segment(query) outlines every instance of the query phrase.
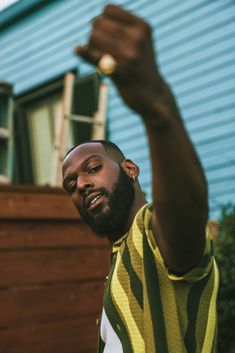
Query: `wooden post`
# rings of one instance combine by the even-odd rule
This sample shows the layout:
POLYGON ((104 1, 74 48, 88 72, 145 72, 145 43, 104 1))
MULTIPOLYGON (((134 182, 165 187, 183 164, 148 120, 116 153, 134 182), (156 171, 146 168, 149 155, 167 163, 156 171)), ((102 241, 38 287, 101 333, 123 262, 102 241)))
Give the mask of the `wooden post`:
POLYGON ((96 113, 95 111, 94 118, 94 122, 92 130, 92 138, 93 140, 97 140, 104 139, 105 137, 105 132, 106 112, 107 108, 108 88, 108 84, 104 82, 102 82, 100 86, 99 93, 98 109, 96 113))
POLYGON ((51 168, 51 179, 50 186, 60 186, 61 174, 61 167, 65 150, 65 139, 66 133, 69 127, 69 118, 71 114, 72 101, 73 95, 73 89, 75 74, 70 72, 65 75, 64 82, 64 91, 63 95, 62 108, 57 117, 55 117, 56 121, 55 135, 54 139, 53 154, 51 168))

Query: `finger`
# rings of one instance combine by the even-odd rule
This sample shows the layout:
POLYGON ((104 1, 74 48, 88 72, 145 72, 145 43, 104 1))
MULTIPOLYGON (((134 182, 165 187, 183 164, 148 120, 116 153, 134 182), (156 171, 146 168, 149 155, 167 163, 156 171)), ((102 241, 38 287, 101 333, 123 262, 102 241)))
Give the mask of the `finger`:
POLYGON ((96 29, 92 34, 89 39, 89 47, 90 47, 103 52, 106 52, 116 57, 120 56, 122 48, 118 44, 119 40, 113 36, 110 35, 101 30, 96 29))
POLYGON ((123 26, 125 25, 121 24, 115 20, 108 18, 110 17, 103 16, 99 16, 101 17, 96 18, 93 23, 93 30, 98 30, 103 31, 103 35, 105 36, 109 36, 117 38, 121 38, 125 37, 126 33, 126 29, 129 28, 129 24, 128 26, 123 26))
POLYGON ((127 32, 130 26, 123 25, 116 21, 105 16, 101 16, 93 24, 93 31, 91 35, 89 40, 89 44, 94 47, 110 54, 117 58, 121 54, 124 42, 130 36, 127 32))
POLYGON ((139 24, 144 22, 143 20, 129 12, 118 6, 112 5, 107 5, 105 6, 103 14, 119 22, 124 23, 131 25, 139 24))
POLYGON ((103 52, 96 48, 92 47, 91 47, 88 45, 84 46, 77 46, 75 49, 75 53, 90 63, 94 65, 97 65, 103 53, 103 52))
POLYGON ((112 19, 108 18, 104 16, 101 16, 94 21, 93 26, 93 30, 91 35, 89 39, 89 45, 104 52, 110 53, 112 55, 117 58, 120 57, 125 56, 129 57, 129 55, 133 50, 138 42, 140 35, 139 36, 140 29, 133 26, 125 25, 119 23, 112 19))

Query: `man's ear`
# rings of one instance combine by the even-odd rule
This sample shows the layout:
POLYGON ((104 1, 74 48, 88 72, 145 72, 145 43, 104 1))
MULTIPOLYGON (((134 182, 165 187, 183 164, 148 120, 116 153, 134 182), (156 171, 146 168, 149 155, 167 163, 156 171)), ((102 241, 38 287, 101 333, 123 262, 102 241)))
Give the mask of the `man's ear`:
POLYGON ((139 174, 139 167, 133 162, 129 159, 126 159, 121 162, 121 165, 123 169, 129 177, 135 181, 138 178, 139 174))

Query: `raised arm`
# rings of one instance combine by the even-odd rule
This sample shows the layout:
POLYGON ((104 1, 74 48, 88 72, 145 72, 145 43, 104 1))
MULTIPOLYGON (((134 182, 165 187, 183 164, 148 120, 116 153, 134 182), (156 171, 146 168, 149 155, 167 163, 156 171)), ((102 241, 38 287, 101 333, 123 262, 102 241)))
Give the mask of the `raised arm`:
POLYGON ((148 134, 152 164, 152 177, 153 183, 152 187, 154 208, 153 229, 159 249, 165 262, 173 272, 183 273, 189 270, 199 259, 203 251, 205 239, 205 228, 207 220, 207 188, 203 172, 199 161, 184 127, 173 96, 170 89, 161 76, 157 67, 152 42, 150 27, 145 21, 116 6, 108 5, 104 10, 103 14, 94 21, 91 35, 87 47, 77 47, 77 53, 96 66, 103 53, 109 53, 117 60, 117 67, 112 78, 125 102, 142 117, 148 134))

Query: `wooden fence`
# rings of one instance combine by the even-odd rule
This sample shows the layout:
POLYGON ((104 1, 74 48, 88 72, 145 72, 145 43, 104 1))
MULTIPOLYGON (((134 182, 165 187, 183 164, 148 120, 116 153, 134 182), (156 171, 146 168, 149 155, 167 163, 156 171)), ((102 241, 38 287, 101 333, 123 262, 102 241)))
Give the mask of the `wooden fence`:
POLYGON ((97 332, 96 319, 100 316, 104 286, 104 281, 108 271, 109 247, 106 241, 96 238, 85 224, 80 219, 69 197, 60 189, 45 188, 39 187, 2 186, 0 188, 0 353, 95 353, 97 343, 97 332))

